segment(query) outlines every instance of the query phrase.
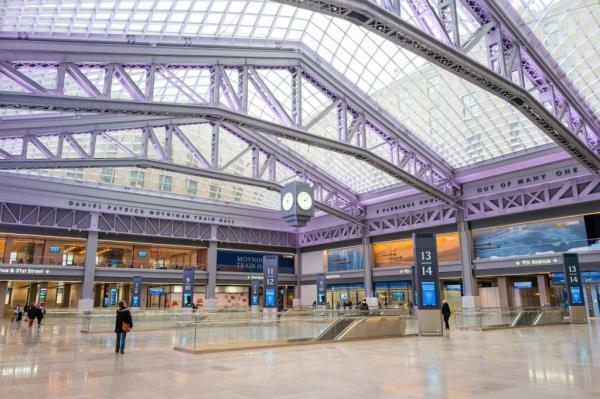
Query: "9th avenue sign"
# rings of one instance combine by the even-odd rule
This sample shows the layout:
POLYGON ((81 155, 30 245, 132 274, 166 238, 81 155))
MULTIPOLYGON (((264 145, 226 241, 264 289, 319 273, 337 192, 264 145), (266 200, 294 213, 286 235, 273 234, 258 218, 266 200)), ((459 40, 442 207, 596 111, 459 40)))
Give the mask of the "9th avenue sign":
POLYGON ((47 275, 51 273, 50 269, 36 268, 9 267, 0 267, 0 274, 4 274, 27 275, 47 275))

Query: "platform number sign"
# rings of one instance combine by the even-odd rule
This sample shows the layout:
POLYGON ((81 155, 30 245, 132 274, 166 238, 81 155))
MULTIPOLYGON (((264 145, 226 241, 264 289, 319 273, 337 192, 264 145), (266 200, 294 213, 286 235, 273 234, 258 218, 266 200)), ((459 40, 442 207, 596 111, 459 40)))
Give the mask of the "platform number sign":
POLYGON ((142 280, 141 276, 133 276, 132 292, 131 307, 135 308, 139 308, 141 305, 141 298, 142 280))
POLYGON ((279 256, 277 255, 265 255, 263 258, 263 273, 264 295, 264 307, 269 308, 276 308, 277 306, 278 273, 279 265, 278 266, 279 256))
POLYGON ((182 307, 193 307, 194 282, 195 272, 194 274, 194 269, 188 268, 184 269, 183 278, 182 301, 182 307))
POLYGON ((563 254, 565 273, 565 279, 567 290, 569 305, 574 306, 584 306, 583 293, 583 287, 582 285, 580 268, 577 254, 570 253, 563 254))
POLYGON ((436 246, 435 235, 428 233, 415 233, 413 236, 415 259, 415 274, 416 278, 418 307, 421 309, 440 309, 437 253, 436 246))
POLYGON ((318 274, 317 275, 317 281, 316 279, 317 285, 317 305, 321 306, 325 306, 326 304, 326 276, 324 273, 320 273, 318 274))

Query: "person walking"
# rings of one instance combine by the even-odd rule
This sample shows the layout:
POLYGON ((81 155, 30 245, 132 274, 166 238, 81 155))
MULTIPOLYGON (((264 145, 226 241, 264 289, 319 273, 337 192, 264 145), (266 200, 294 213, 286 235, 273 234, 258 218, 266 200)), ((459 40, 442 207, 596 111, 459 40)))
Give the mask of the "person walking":
POLYGON ((115 334, 116 332, 116 342, 115 353, 119 353, 124 354, 127 333, 133 328, 133 323, 131 314, 129 310, 125 301, 120 301, 118 305, 118 309, 116 315, 115 334))
POLYGON ((17 317, 21 310, 20 309, 19 305, 16 305, 13 311, 13 315, 11 319, 11 321, 16 321, 17 319, 17 317))
POLYGON ((28 320, 28 326, 31 327, 32 327, 34 320, 35 319, 37 314, 37 310, 35 306, 32 304, 30 304, 26 311, 28 320))
POLYGON ((23 313, 19 307, 20 306, 17 306, 16 323, 16 328, 19 329, 20 327, 21 322, 23 315, 23 313))
POLYGON ((445 324, 446 331, 450 329, 449 322, 449 321, 451 314, 450 306, 446 300, 444 300, 443 299, 441 311, 445 324))
POLYGON ((38 305, 36 308, 36 316, 38 323, 38 327, 42 324, 42 320, 43 320, 45 314, 45 310, 43 306, 44 305, 38 305))

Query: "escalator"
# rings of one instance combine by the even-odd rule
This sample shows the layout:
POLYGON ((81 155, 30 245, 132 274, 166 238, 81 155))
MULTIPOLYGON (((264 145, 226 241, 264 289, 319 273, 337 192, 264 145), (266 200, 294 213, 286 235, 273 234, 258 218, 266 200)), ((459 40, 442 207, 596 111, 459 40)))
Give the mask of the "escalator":
POLYGON ((342 318, 336 320, 328 327, 318 336, 313 341, 332 341, 356 320, 355 318, 342 318))

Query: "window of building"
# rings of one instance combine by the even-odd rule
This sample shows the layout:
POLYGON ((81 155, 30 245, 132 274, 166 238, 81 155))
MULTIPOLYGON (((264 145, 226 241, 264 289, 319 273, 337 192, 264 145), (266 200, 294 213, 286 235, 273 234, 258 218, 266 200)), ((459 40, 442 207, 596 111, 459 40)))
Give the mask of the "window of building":
POLYGON ((221 197, 221 188, 219 185, 215 184, 210 184, 209 189, 209 197, 212 199, 220 199, 221 197))
POLYGON ((136 153, 141 153, 142 141, 142 137, 140 136, 135 136, 133 137, 132 150, 136 153))
POLYGON ((186 179, 185 188, 186 193, 187 195, 196 196, 197 194, 197 182, 196 180, 186 179))
POLYGON ((114 183, 115 168, 103 168, 100 177, 100 182, 110 184, 114 183))
POLYGON ((144 187, 145 172, 137 170, 132 170, 130 173, 130 186, 135 187, 140 187, 140 188, 144 187))
POLYGON ((162 191, 167 192, 171 192, 172 188, 172 176, 164 175, 160 175, 159 178, 159 190, 162 191))
POLYGON ((235 186, 233 189, 233 200, 236 202, 241 202, 242 197, 243 193, 243 188, 235 186))
POLYGON ((516 151, 524 149, 525 147, 522 142, 521 137, 521 126, 520 122, 510 122, 509 125, 509 140, 510 146, 512 151, 516 151))
POLYGON ((68 178, 70 178, 78 180, 83 180, 83 169, 81 168, 74 168, 72 169, 67 169, 65 175, 68 178))
POLYGON ((408 91, 402 90, 404 91, 399 92, 397 96, 397 105, 399 110, 403 110, 407 108, 408 108, 408 104, 410 97, 410 93, 409 95, 408 91))

